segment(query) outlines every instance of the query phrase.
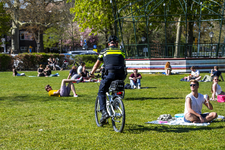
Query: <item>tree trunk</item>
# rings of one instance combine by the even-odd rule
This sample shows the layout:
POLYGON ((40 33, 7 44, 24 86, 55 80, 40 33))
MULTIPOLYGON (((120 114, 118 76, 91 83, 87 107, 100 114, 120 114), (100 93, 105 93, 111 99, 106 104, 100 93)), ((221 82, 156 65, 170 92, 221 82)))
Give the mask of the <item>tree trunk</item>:
POLYGON ((74 34, 73 27, 73 23, 71 23, 72 31, 72 51, 74 51, 74 34))
POLYGON ((44 52, 44 48, 43 39, 43 34, 40 34, 43 32, 39 32, 39 40, 40 48, 40 52, 44 52))
POLYGON ((179 54, 179 47, 181 35, 181 31, 182 29, 180 23, 181 19, 181 15, 178 20, 177 29, 176 41, 175 45, 176 44, 174 55, 175 58, 178 58, 179 54))
POLYGON ((17 5, 17 1, 14 1, 14 5, 15 9, 13 11, 13 16, 14 14, 13 18, 14 16, 14 21, 12 21, 12 35, 11 46, 12 48, 11 53, 16 54, 14 53, 18 54, 20 52, 19 49, 19 29, 17 25, 18 21, 18 9, 19 9, 17 5))
POLYGON ((38 31, 38 36, 36 37, 38 37, 36 42, 37 46, 37 53, 41 52, 40 51, 40 28, 38 31))
POLYGON ((13 27, 12 32, 11 46, 12 48, 11 53, 14 54, 18 54, 20 52, 19 49, 19 30, 13 21, 12 25, 12 29, 13 27))
POLYGON ((188 40, 187 55, 189 57, 191 57, 192 53, 193 38, 193 28, 194 22, 189 22, 188 25, 189 25, 188 34, 188 40))

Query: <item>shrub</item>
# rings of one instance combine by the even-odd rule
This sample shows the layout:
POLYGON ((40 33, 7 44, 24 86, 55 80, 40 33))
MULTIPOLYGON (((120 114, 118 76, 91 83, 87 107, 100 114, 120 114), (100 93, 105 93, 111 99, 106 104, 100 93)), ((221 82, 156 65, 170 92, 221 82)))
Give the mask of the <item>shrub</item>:
POLYGON ((10 55, 6 54, 0 54, 0 71, 12 70, 12 63, 13 65, 12 57, 10 55))
POLYGON ((32 69, 32 70, 37 68, 40 64, 43 64, 44 66, 48 64, 48 58, 50 57, 55 58, 59 58, 58 64, 61 65, 62 65, 63 59, 64 59, 64 55, 55 54, 49 53, 22 53, 24 54, 20 54, 14 57, 14 61, 15 59, 18 63, 19 61, 17 68, 21 69, 25 69, 28 70, 32 69))

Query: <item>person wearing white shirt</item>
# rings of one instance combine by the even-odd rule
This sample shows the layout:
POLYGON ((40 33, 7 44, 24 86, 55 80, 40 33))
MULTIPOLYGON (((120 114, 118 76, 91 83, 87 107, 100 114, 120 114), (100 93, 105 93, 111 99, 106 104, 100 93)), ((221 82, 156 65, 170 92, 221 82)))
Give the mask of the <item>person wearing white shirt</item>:
POLYGON ((201 78, 199 70, 195 70, 197 69, 193 66, 189 69, 191 69, 191 75, 187 77, 187 79, 189 82, 192 78, 193 79, 197 81, 199 81, 201 78))
POLYGON ((225 92, 223 92, 221 87, 218 83, 219 81, 218 76, 214 76, 213 78, 213 82, 211 88, 212 98, 209 100, 217 100, 215 97, 219 95, 225 95, 225 92))
POLYGON ((184 121, 187 122, 200 123, 209 122, 216 118, 217 118, 217 113, 215 112, 206 113, 202 114, 202 105, 204 104, 208 109, 213 110, 213 107, 209 100, 209 99, 208 95, 203 96, 202 94, 198 93, 199 84, 198 81, 195 80, 191 80, 190 83, 191 93, 186 96, 185 104, 184 117, 184 121))

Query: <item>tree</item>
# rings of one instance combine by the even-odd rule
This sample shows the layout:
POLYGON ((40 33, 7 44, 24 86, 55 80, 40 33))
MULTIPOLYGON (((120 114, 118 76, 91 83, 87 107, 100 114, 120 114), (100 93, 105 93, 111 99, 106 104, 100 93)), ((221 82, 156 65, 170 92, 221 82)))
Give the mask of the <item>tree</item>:
MULTIPOLYGON (((114 18, 112 7, 114 7, 110 2, 109 0, 76 0, 75 3, 74 8, 71 8, 71 12, 74 13, 74 21, 76 21, 80 26, 82 31, 83 31, 87 28, 88 28, 92 29, 91 33, 93 33, 98 34, 96 33, 104 34, 105 38, 105 43, 107 47, 107 42, 109 34, 114 35, 116 35, 115 27, 114 18)), ((118 4, 120 5, 124 2, 121 0, 119 0, 118 4)), ((70 2, 71 2, 71 0, 67 0, 70 2)))
MULTIPOLYGON (((11 36, 12 36, 11 40, 12 48, 12 53, 19 53, 19 28, 23 26, 28 26, 32 25, 32 32, 39 35, 43 31, 43 27, 45 27, 49 25, 50 24, 49 21, 46 16, 50 9, 46 8, 51 4, 57 5, 61 3, 61 2, 66 0, 1 0, 1 2, 4 2, 7 13, 11 15, 12 21, 11 36), (43 22, 43 20, 48 21, 48 22, 43 22)), ((42 50, 43 44, 43 42, 40 42, 41 38, 40 37, 35 35, 34 37, 37 43, 41 43, 40 44, 42 50)), ((58 10, 55 7, 54 10, 58 10)))
POLYGON ((4 5, 1 1, 0 4, 0 15, 1 13, 0 18, 0 35, 4 35, 8 34, 8 32, 10 28, 10 19, 11 21, 10 15, 6 14, 6 12, 3 7, 4 5))
POLYGON ((61 29, 60 31, 58 27, 50 27, 52 28, 47 28, 49 29, 45 30, 43 38, 44 46, 44 48, 51 48, 57 46, 60 40, 61 40, 61 36, 63 32, 62 31, 61 29))
POLYGON ((84 30, 84 32, 81 32, 80 28, 75 21, 74 23, 70 24, 67 25, 63 35, 62 34, 63 38, 63 45, 67 45, 68 46, 73 47, 73 46, 78 48, 80 47, 81 49, 80 43, 81 37, 83 41, 85 39, 86 39, 88 47, 90 47, 94 45, 97 45, 98 41, 98 36, 91 33, 92 29, 87 28, 87 29, 84 30))

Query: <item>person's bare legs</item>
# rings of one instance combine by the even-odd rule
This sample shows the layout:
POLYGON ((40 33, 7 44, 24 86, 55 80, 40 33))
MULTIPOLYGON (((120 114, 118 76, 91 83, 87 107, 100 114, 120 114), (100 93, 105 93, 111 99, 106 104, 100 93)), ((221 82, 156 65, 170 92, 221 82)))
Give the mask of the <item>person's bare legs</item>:
MULTIPOLYGON (((198 119, 200 118, 195 115, 190 113, 188 113, 185 115, 185 119, 190 121, 194 123, 201 123, 200 119, 198 119)), ((217 118, 217 113, 216 112, 212 112, 210 113, 204 118, 204 122, 209 122, 216 118, 217 118)))
POLYGON ((208 114, 205 118, 206 122, 209 122, 215 119, 216 117, 217 119, 217 113, 216 112, 212 112, 208 114))
POLYGON ((198 117, 195 115, 190 113, 186 113, 185 115, 185 119, 190 121, 193 122, 200 121, 199 117, 198 117))
POLYGON ((74 84, 71 82, 67 85, 70 86, 71 89, 74 95, 78 95, 76 93, 74 84))
POLYGON ((165 69, 165 72, 167 76, 168 74, 168 69, 165 69))
POLYGON ((61 88, 62 86, 66 86, 66 83, 68 83, 68 87, 69 85, 74 95, 74 97, 77 97, 77 94, 76 93, 74 84, 71 82, 77 81, 74 79, 63 79, 61 84, 61 88))
POLYGON ((195 79, 195 80, 199 81, 201 78, 201 76, 200 76, 195 79))
POLYGON ((171 75, 171 71, 172 70, 168 69, 168 75, 171 75))
POLYGON ((191 77, 189 75, 187 78, 188 82, 189 81, 191 77))

